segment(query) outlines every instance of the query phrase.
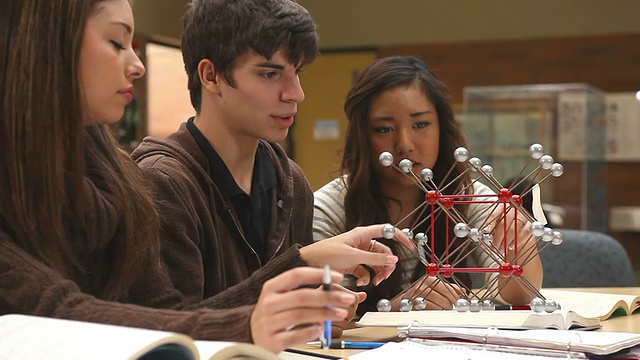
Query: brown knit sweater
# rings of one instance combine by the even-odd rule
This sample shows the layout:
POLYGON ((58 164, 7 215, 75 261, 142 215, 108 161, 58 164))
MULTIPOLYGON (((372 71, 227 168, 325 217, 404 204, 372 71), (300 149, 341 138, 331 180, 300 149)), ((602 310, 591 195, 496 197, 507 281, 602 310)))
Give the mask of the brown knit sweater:
MULTIPOLYGON (((161 234, 163 258, 173 283, 188 303, 197 303, 211 296, 224 295, 229 287, 250 287, 259 292, 263 279, 278 275, 272 271, 274 267, 281 270, 307 265, 299 256, 299 247, 312 243, 313 194, 307 180, 299 166, 289 159, 280 146, 263 142, 276 169, 277 183, 271 202, 271 221, 267 238, 266 254, 257 254, 244 238, 236 215, 231 205, 226 203, 218 187, 209 174, 211 170, 207 159, 183 122, 178 131, 164 140, 146 138, 132 154, 132 158, 136 161, 148 178, 158 204, 162 226, 161 234), (261 258, 267 259, 268 266, 262 263, 261 258)), ((227 302, 228 307, 236 303, 227 302)))
MULTIPOLYGON (((64 278, 56 271, 48 267, 20 248, 5 226, 0 225, 0 315, 12 313, 36 315, 180 332, 198 339, 241 341, 251 342, 250 317, 255 303, 259 295, 262 284, 269 278, 288 269, 300 259, 298 248, 293 246, 287 253, 282 255, 282 261, 268 263, 261 271, 252 275, 249 280, 232 287, 224 292, 200 302, 186 301, 174 287, 160 260, 145 261, 149 266, 139 278, 133 280, 126 304, 119 302, 109 302, 97 298, 99 285, 90 279, 81 283, 92 285, 82 287, 64 278)), ((89 167, 84 189, 86 200, 86 222, 89 226, 86 237, 71 240, 83 260, 88 253, 92 255, 85 263, 87 272, 92 279, 101 278, 102 264, 109 263, 110 241, 120 220, 121 213, 116 207, 117 201, 113 201, 105 183, 89 167)))
POLYGON ((178 311, 170 309, 155 309, 151 307, 180 309, 180 299, 177 293, 172 290, 168 278, 157 269, 149 271, 144 279, 140 279, 139 285, 134 296, 143 306, 104 301, 86 293, 81 292, 76 284, 65 279, 56 272, 27 254, 12 242, 6 234, 0 234, 0 315, 12 313, 25 314, 70 319, 180 332, 198 339, 251 341, 250 328, 250 317, 253 306, 246 306, 223 310, 178 311))

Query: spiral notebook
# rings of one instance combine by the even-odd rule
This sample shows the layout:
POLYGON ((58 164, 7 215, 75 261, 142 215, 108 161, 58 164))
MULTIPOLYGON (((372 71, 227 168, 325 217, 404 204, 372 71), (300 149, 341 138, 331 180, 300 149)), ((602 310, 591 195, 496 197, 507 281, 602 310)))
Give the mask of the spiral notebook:
POLYGON ((570 330, 551 330, 547 329, 527 330, 508 330, 469 328, 409 326, 411 327, 400 328, 401 336, 417 339, 428 339, 433 340, 440 339, 456 339, 483 344, 502 345, 526 348, 565 351, 569 349, 573 351, 595 355, 607 355, 636 346, 640 344, 640 334, 621 332, 608 332, 604 331, 590 332, 570 330))
POLYGON ((439 341, 437 342, 408 339, 398 343, 391 342, 386 344, 381 347, 356 354, 348 357, 349 360, 379 360, 398 359, 409 360, 416 359, 482 360, 536 360, 568 358, 575 359, 586 359, 587 357, 581 353, 569 351, 544 351, 521 348, 506 347, 464 345, 439 341))

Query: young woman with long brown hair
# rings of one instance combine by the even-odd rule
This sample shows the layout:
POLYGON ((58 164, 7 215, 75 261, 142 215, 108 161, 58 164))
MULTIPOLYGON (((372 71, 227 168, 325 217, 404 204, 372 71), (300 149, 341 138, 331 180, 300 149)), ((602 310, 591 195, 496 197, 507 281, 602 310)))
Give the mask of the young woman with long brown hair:
MULTIPOLYGON (((424 167, 433 170, 433 182, 437 185, 454 181, 444 189, 443 194, 454 194, 462 190, 467 194, 495 194, 480 182, 472 182, 466 163, 456 161, 453 154, 457 148, 466 146, 465 136, 453 113, 446 90, 443 84, 422 60, 409 56, 393 56, 377 60, 360 73, 348 94, 344 107, 348 123, 340 170, 343 175, 315 191, 314 240, 320 240, 358 226, 388 221, 401 228, 414 229, 413 233, 426 232, 430 222, 424 220, 430 213, 412 211, 425 201, 425 193, 407 176, 391 166, 383 166, 378 159, 381 152, 390 152, 396 165, 403 159, 411 160, 415 172, 419 174, 424 167)), ((391 305, 396 311, 403 294, 427 294, 427 309, 449 309, 468 287, 472 286, 469 274, 463 273, 454 275, 455 282, 429 281, 413 283, 426 272, 414 251, 387 243, 400 258, 399 269, 377 287, 369 290, 369 296, 359 311, 375 310, 377 300, 395 298, 391 305)), ((532 294, 513 280, 499 287, 503 301, 516 304, 529 303, 532 294)), ((523 267, 525 276, 535 288, 539 289, 542 281, 542 267, 535 247, 528 247, 530 261, 523 267)), ((435 225, 435 252, 440 258, 445 250, 445 216, 438 216, 435 225)), ((481 216, 486 207, 457 204, 456 209, 481 224, 488 214, 481 216)), ((484 267, 499 265, 483 254, 474 251, 475 263, 484 267)), ((523 229, 518 236, 525 248, 534 242, 528 229, 523 229)), ((495 233, 494 244, 502 244, 501 234, 495 233)), ((451 251, 457 247, 455 242, 451 251)))
MULTIPOLYGON (((240 286, 198 303, 185 303, 173 286, 160 259, 158 235, 158 216, 139 169, 117 145, 108 127, 119 120, 132 96, 133 80, 144 75, 144 67, 131 46, 135 23, 128 0, 13 0, 6 3, 0 13, 0 125, 0 314, 18 313, 133 326, 181 332, 199 339, 252 341, 274 352, 317 337, 324 319, 345 320, 349 308, 360 300, 352 293, 345 291, 317 291, 300 285, 322 283, 322 270, 305 267, 303 262, 281 265, 254 282, 260 286, 240 286)), ((328 258, 338 249, 369 249, 372 237, 380 235, 381 225, 358 229, 333 239, 333 244, 315 255, 328 258)), ((378 260, 393 259, 388 248, 376 246, 378 260)), ((381 266, 378 276, 387 277, 395 265, 381 266)), ((332 282, 341 281, 342 274, 332 272, 332 282)), ((353 265, 344 260, 343 268, 353 265)))

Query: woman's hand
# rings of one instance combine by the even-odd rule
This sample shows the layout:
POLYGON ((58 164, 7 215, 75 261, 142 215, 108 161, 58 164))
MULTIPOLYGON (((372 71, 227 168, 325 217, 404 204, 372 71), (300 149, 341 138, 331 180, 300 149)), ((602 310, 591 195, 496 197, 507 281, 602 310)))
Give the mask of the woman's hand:
MULTIPOLYGON (((265 283, 250 319, 251 332, 254 343, 275 353, 279 353, 289 346, 315 340, 322 334, 324 321, 329 320, 338 322, 348 320, 352 307, 356 307, 360 297, 352 292, 341 290, 321 291, 311 288, 300 288, 305 285, 322 283, 323 277, 323 270, 306 267, 300 267, 285 272, 271 279, 265 283)), ((332 283, 339 283, 343 278, 342 274, 332 271, 331 276, 332 283)))
POLYGON ((413 301, 415 298, 420 297, 424 298, 426 302, 426 309, 431 310, 449 310, 453 308, 453 304, 461 297, 465 294, 465 290, 455 284, 442 281, 436 277, 428 276, 425 275, 412 284, 407 290, 399 294, 391 300, 392 311, 398 311, 401 300, 405 298, 413 301))
MULTIPOLYGON (((389 276, 394 270, 398 259, 388 247, 373 239, 382 237, 382 229, 384 225, 373 225, 364 227, 357 227, 345 233, 306 246, 300 249, 301 256, 310 266, 321 267, 328 264, 333 269, 345 273, 353 274, 358 278, 357 285, 365 285, 371 281, 369 272, 359 264, 365 264, 370 266, 376 274, 373 280, 374 285, 378 284, 389 276)), ((406 246, 413 249, 414 245, 403 232, 396 228, 395 236, 396 240, 406 246)))
MULTIPOLYGON (((516 213, 512 207, 504 214, 502 206, 498 206, 488 218, 488 224, 481 230, 485 233, 491 233, 493 237, 493 245, 498 252, 504 256, 506 261, 512 265, 520 265, 522 269, 522 276, 539 290, 543 279, 543 270, 535 239, 531 232, 531 223, 519 214, 516 218, 516 213)), ((501 289, 500 294, 504 301, 511 304, 528 304, 534 295, 522 287, 515 281, 511 281, 510 277, 501 277, 499 279, 501 289)))
POLYGON ((332 289, 340 290, 352 293, 358 299, 354 303, 347 308, 348 314, 345 320, 332 323, 332 338, 334 338, 342 336, 343 330, 349 327, 356 313, 358 305, 362 302, 367 298, 367 294, 364 292, 354 292, 345 288, 341 285, 337 284, 332 284, 332 289))

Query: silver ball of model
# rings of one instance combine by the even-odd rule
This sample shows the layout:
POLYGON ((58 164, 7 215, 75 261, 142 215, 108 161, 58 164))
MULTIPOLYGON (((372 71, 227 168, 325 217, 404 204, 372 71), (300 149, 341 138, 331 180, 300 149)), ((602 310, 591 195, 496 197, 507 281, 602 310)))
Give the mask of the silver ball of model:
POLYGON ((477 171, 478 169, 482 167, 482 162, 480 159, 476 157, 471 157, 473 158, 469 159, 470 169, 473 171, 477 171))
POLYGON ((474 242, 478 242, 482 239, 483 235, 483 233, 477 228, 471 228, 469 232, 469 236, 474 242))
POLYGON ((454 234, 459 238, 464 238, 469 234, 470 230, 470 229, 468 225, 464 223, 457 223, 454 227, 454 234))
POLYGON ((533 312, 537 313, 541 313, 545 311, 545 302, 542 298, 536 297, 530 301, 530 307, 533 312))
POLYGON ((544 153, 543 146, 540 144, 535 143, 537 144, 532 144, 529 149, 529 153, 532 158, 535 159, 540 159, 544 153))
POLYGON ((376 307, 379 312, 389 312, 391 309, 391 302, 387 299, 381 299, 377 302, 376 307))
POLYGON ((412 304, 410 299, 407 299, 405 298, 400 300, 399 308, 400 312, 407 312, 411 311, 412 307, 412 304))
POLYGON ((393 156, 391 153, 387 152, 382 152, 379 156, 379 161, 381 165, 387 167, 392 165, 393 163, 393 156))
POLYGON ((558 305, 554 300, 550 299, 546 299, 545 302, 544 308, 545 312, 550 313, 552 313, 558 309, 558 305))
POLYGON ((411 160, 407 159, 404 159, 399 162, 398 166, 402 172, 403 171, 405 173, 409 173, 411 170, 413 166, 413 162, 411 160))
POLYGON ((548 170, 551 169, 552 165, 553 165, 554 161, 553 157, 550 155, 543 155, 539 160, 540 165, 542 169, 548 170))
POLYGON ((462 298, 458 299, 457 299, 454 305, 454 309, 458 312, 465 312, 469 310, 470 303, 469 300, 462 298))
POLYGON ((482 308, 482 305, 478 299, 471 299, 469 302, 469 311, 472 312, 480 312, 482 308))
POLYGON ((552 176, 557 177, 561 176, 563 174, 564 170, 563 165, 559 163, 553 163, 551 167, 551 172, 552 176))
POLYGON ((423 310, 427 307, 427 303, 425 299, 422 297, 418 297, 413 300, 413 306, 415 310, 423 310))
POLYGON ((393 225, 389 224, 384 224, 382 230, 382 236, 386 239, 392 239, 395 237, 396 229, 393 225))
POLYGON ((559 245, 563 242, 563 238, 562 234, 558 231, 553 231, 553 238, 550 242, 554 245, 559 245))
POLYGON ((421 178, 426 182, 428 182, 432 180, 434 175, 432 170, 428 168, 424 168, 421 172, 421 178))
POLYGON ((457 162, 464 162, 468 159, 469 155, 469 151, 465 148, 463 147, 459 147, 454 150, 454 157, 457 162))
POLYGON ((482 301, 481 305, 481 309, 484 310, 495 310, 495 305, 491 300, 487 299, 486 299, 482 301))
POLYGON ((542 223, 538 221, 533 221, 530 226, 530 230, 533 236, 538 237, 539 237, 543 236, 545 228, 545 227, 542 223))
POLYGON ((421 231, 414 236, 414 239, 419 246, 424 246, 426 243, 428 239, 427 235, 421 231))

